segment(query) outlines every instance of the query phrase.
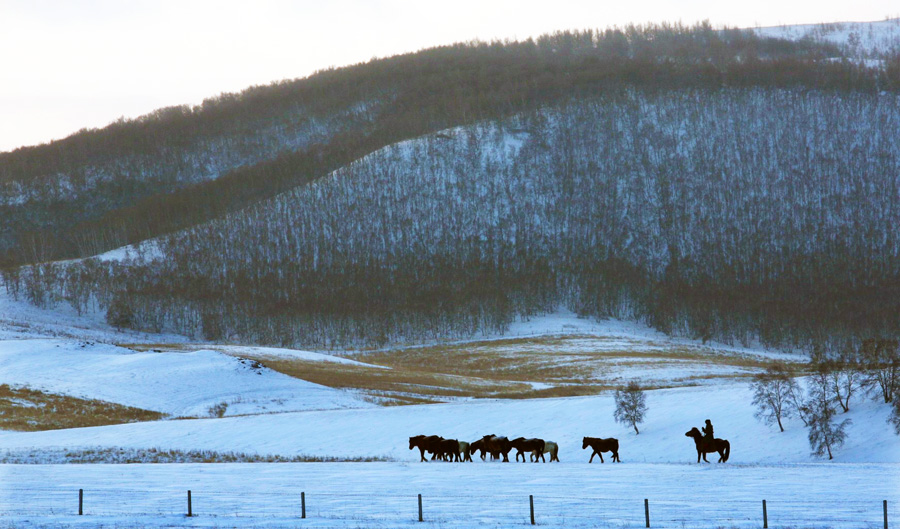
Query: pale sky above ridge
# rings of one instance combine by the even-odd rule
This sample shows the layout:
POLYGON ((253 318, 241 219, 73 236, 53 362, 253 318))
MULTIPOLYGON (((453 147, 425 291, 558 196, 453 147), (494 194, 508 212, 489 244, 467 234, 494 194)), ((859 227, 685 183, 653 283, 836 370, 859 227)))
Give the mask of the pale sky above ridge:
POLYGON ((306 76, 318 70, 465 40, 520 39, 558 30, 596 28, 666 21, 690 24, 707 19, 714 25, 746 27, 843 21, 872 21, 900 15, 897 0, 823 1, 762 0, 735 2, 716 0, 553 0, 549 1, 467 0, 435 2, 427 0, 332 0, 300 1, 272 0, 154 0, 0 0, 0 152, 62 138, 82 128, 102 127, 120 117, 133 118, 164 106, 200 103, 205 98, 275 81, 306 76))

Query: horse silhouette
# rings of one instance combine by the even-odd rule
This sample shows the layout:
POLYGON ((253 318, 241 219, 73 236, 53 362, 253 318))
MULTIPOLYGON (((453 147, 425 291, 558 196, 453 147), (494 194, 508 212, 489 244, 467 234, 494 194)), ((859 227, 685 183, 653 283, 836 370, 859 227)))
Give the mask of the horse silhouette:
POLYGON ((461 461, 460 454, 460 448, 458 440, 454 439, 443 439, 438 443, 438 448, 440 452, 440 456, 442 460, 453 462, 457 462, 461 461))
POLYGON ((559 462, 558 453, 558 444, 554 442, 550 441, 545 441, 544 450, 539 452, 540 451, 534 450, 532 452, 531 457, 536 463, 539 457, 541 461, 546 462, 546 461, 543 455, 546 453, 550 453, 550 462, 556 461, 559 462))
POLYGON ((594 455, 599 455, 602 464, 604 461, 602 456, 602 452, 612 451, 612 462, 620 462, 618 452, 619 444, 617 439, 613 438, 601 438, 583 437, 583 449, 586 449, 589 445, 593 451, 589 463, 592 462, 594 455))
POLYGON ((428 436, 422 435, 418 435, 409 438, 409 449, 418 448, 420 449, 421 461, 427 461, 425 457, 425 452, 426 450, 433 454, 432 460, 441 453, 440 443, 443 439, 439 436, 434 435, 428 436))
POLYGON ((693 438, 696 448, 698 456, 698 464, 702 456, 703 461, 708 463, 706 454, 715 452, 719 453, 720 457, 719 462, 727 462, 730 455, 730 444, 728 440, 716 438, 711 441, 706 440, 701 432, 695 427, 685 433, 685 436, 693 438))
POLYGON ((508 453, 513 449, 508 438, 503 436, 487 435, 482 438, 484 450, 482 453, 482 459, 484 456, 484 452, 490 453, 492 459, 498 459, 502 454, 502 462, 509 462, 508 453))
POLYGON ((485 460, 487 452, 484 439, 479 439, 469 444, 469 453, 472 454, 479 450, 481 459, 485 460))
POLYGON ((545 443, 544 440, 535 438, 527 439, 521 437, 510 441, 511 447, 517 449, 516 460, 518 462, 520 455, 522 459, 522 462, 526 462, 526 458, 525 453, 538 451, 542 454, 545 447, 545 443))

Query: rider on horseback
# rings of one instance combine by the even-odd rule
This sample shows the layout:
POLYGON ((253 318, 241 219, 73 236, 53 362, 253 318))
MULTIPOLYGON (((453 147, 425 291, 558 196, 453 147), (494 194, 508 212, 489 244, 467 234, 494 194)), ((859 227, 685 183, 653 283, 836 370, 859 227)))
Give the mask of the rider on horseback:
POLYGON ((713 427, 711 423, 710 419, 706 419, 705 424, 707 425, 701 428, 704 435, 703 441, 706 446, 712 446, 714 438, 713 427))

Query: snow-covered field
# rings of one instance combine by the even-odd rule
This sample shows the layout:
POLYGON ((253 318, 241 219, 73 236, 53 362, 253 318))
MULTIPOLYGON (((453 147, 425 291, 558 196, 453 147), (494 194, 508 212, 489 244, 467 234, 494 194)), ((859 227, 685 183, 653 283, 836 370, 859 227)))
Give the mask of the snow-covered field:
POLYGON ((644 499, 648 499, 651 527, 762 527, 762 500, 766 499, 769 527, 882 528, 884 499, 888 500, 891 523, 899 518, 897 466, 863 464, 705 465, 629 463, 625 458, 621 464, 588 465, 584 463, 540 464, 384 463, 334 463, 186 465, 15 465, 3 468, 4 479, 0 489, 0 525, 18 528, 45 527, 109 528, 172 527, 323 527, 361 528, 426 527, 449 528, 530 526, 529 495, 534 495, 535 521, 540 527, 645 527, 644 499), (78 489, 84 489, 83 516, 78 516, 78 489), (187 518, 187 490, 191 491, 193 518, 187 518), (418 523, 418 493, 422 495, 423 524, 418 523), (305 495, 307 519, 301 519, 301 491, 305 495))
POLYGON ((535 495, 537 523, 549 527, 644 527, 643 498, 650 499, 652 527, 761 527, 761 500, 767 499, 770 527, 881 527, 882 501, 887 500, 894 518, 900 496, 900 443, 886 422, 887 407, 859 399, 848 414, 853 420, 847 443, 829 463, 810 457, 805 428, 797 421, 788 421, 784 434, 755 421, 746 384, 650 391, 648 415, 639 435, 612 420, 612 396, 510 401, 490 400, 450 404, 286 413, 215 419, 169 421, 30 433, 1 433, 0 446, 13 453, 96 447, 168 448, 348 457, 386 456, 396 461, 382 463, 54 465, 4 465, 0 501, 0 523, 15 527, 249 527, 296 526, 300 515, 299 494, 305 492, 308 504, 306 525, 317 527, 396 527, 417 523, 417 494, 422 494, 426 522, 433 527, 513 526, 528 525, 528 495, 535 495), (471 440, 487 433, 541 437, 559 442, 561 463, 545 464, 482 462, 464 463, 418 462, 418 451, 409 451, 407 436, 428 432, 471 440), (729 463, 697 464, 692 441, 683 435, 690 426, 699 426, 706 417, 714 421, 718 435, 732 442, 729 463), (587 464, 590 453, 581 449, 581 436, 618 437, 622 463, 587 464), (77 489, 85 489, 85 516, 77 517, 77 489), (195 518, 186 519, 186 491, 191 490, 195 518))
MULTIPOLYGON (((417 524, 417 494, 422 494, 425 525, 436 527, 510 526, 529 525, 528 495, 535 495, 536 524, 551 527, 644 527, 643 499, 649 499, 652 527, 761 527, 761 500, 767 499, 770 527, 882 527, 882 502, 887 499, 892 520, 900 518, 900 441, 887 423, 888 407, 861 396, 850 403, 848 441, 829 463, 810 456, 806 430, 797 419, 787 420, 784 434, 755 420, 748 383, 739 379, 697 380, 700 386, 648 391, 648 413, 639 434, 613 420, 613 395, 529 400, 454 399, 453 403, 379 408, 352 391, 328 388, 263 368, 240 356, 288 358, 345 365, 359 362, 327 354, 285 349, 184 343, 179 337, 138 337, 109 329, 98 317, 32 310, 4 312, 0 343, 0 383, 119 403, 180 416, 207 417, 210 405, 228 402, 227 417, 152 422, 37 432, 0 432, 0 453, 34 462, 58 461, 61 453, 111 449, 237 452, 250 454, 390 460, 371 463, 0 465, 0 527, 278 527, 299 525, 301 491, 306 494, 308 517, 301 524, 316 527, 395 527, 417 524), (559 442, 561 464, 418 462, 418 452, 408 450, 408 437, 424 433, 472 441, 485 434, 538 437, 559 442), (712 418, 718 435, 732 442, 729 462, 697 464, 692 442, 683 432, 712 418), (590 453, 581 449, 582 436, 619 438, 622 463, 587 464, 590 453), (136 350, 103 342, 154 342, 165 343, 136 350), (85 489, 85 516, 77 516, 77 489, 85 489), (194 517, 186 519, 186 490, 192 491, 194 517)), ((700 359, 690 369, 667 360, 653 378, 703 377, 703 355, 797 360, 795 355, 670 338, 636 323, 578 319, 573 313, 562 312, 514 324, 508 334, 483 339, 538 336, 570 337, 524 353, 565 356, 583 351, 630 350, 644 354, 689 347, 700 359)), ((0 309, 18 308, 18 304, 0 298, 0 309)), ((610 369, 627 371, 628 366, 611 363, 610 369)), ((497 351, 516 352, 498 341, 497 351)))
MULTIPOLYGON (((139 407, 178 416, 208 417, 211 405, 228 403, 226 416, 35 432, 0 432, 0 455, 39 463, 65 459, 64 454, 118 449, 234 452, 263 455, 330 457, 344 459, 387 458, 388 462, 356 463, 153 464, 0 464, 0 527, 274 527, 297 526, 357 528, 418 525, 417 494, 423 494, 424 525, 443 528, 529 526, 528 495, 534 495, 536 524, 548 527, 645 527, 643 499, 649 499, 652 527, 761 527, 763 499, 767 500, 770 527, 882 527, 884 499, 892 519, 900 519, 900 441, 887 423, 888 407, 860 396, 851 403, 848 441, 829 463, 810 456, 806 430, 797 419, 787 420, 784 434, 755 420, 748 383, 738 378, 704 378, 722 368, 719 357, 799 360, 796 355, 671 338, 634 322, 584 320, 567 311, 515 323, 506 335, 484 337, 470 347, 492 347, 495 354, 553 355, 554 361, 589 351, 600 355, 628 350, 644 356, 688 349, 695 358, 690 365, 668 359, 639 366, 653 380, 694 379, 699 386, 648 391, 648 414, 639 434, 613 420, 613 395, 529 400, 454 399, 453 403, 379 408, 352 391, 333 389, 272 371, 240 357, 275 357, 346 366, 360 362, 322 353, 272 348, 185 343, 184 338, 115 332, 96 315, 78 316, 62 308, 43 312, 0 297, 0 383, 139 407), (422 463, 408 447, 408 437, 424 433, 472 441, 488 433, 542 438, 559 442, 561 463, 422 463), (683 432, 712 418, 718 435, 732 442, 729 462, 697 464, 692 442, 683 432), (587 464, 590 453, 581 449, 582 436, 619 438, 622 463, 587 464), (494 338, 561 336, 558 340, 489 343, 494 338), (191 490, 195 517, 186 518, 186 490, 191 490), (85 491, 84 516, 77 516, 78 488, 85 491), (300 522, 300 491, 305 493, 308 517, 300 522), (151 343, 136 350, 115 343, 151 343)), ((608 378, 642 376, 635 366, 610 361, 608 378)))

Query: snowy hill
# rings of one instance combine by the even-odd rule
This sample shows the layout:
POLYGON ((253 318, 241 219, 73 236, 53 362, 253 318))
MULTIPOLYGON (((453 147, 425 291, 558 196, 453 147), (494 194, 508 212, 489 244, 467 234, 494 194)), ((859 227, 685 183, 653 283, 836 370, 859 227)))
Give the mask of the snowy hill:
POLYGON ((0 341, 0 383, 28 387, 52 393, 102 400, 138 408, 162 412, 174 417, 210 415, 212 407, 223 404, 228 407, 224 415, 233 415, 321 409, 367 407, 372 405, 348 393, 293 378, 264 368, 253 362, 209 350, 186 352, 138 352, 115 346, 88 342, 32 339, 28 340, 0 341))
POLYGON ((870 59, 877 59, 900 51, 900 17, 881 21, 867 22, 848 22, 821 24, 793 25, 756 28, 755 33, 761 37, 780 38, 794 41, 807 40, 835 44, 850 57, 870 59))

